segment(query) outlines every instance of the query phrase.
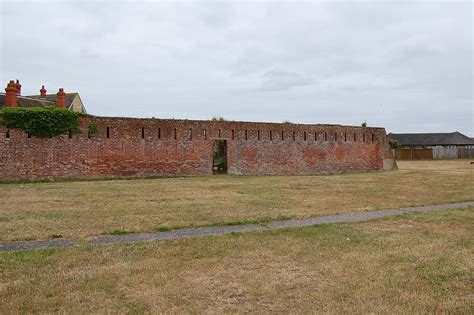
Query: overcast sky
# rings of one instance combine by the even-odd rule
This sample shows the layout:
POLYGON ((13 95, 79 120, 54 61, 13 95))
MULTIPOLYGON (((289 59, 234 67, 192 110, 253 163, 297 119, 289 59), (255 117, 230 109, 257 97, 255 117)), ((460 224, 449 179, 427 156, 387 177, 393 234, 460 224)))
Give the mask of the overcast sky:
POLYGON ((98 115, 169 118, 208 119, 217 115, 232 120, 308 123, 327 123, 357 125, 366 120, 370 126, 382 126, 392 132, 448 132, 457 130, 474 137, 473 72, 473 5, 471 1, 390 1, 301 2, 297 1, 180 2, 124 1, 17 1, 1 0, 1 81, 4 86, 11 79, 21 79, 23 95, 38 94, 42 83, 51 93, 63 86, 66 92, 79 92, 89 113, 98 115))

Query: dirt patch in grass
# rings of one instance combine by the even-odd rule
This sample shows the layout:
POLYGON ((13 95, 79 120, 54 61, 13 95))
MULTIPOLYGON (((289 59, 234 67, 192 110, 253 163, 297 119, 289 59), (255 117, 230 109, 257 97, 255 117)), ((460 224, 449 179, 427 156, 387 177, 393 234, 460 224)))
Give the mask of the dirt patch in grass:
POLYGON ((0 241, 20 240, 26 236, 38 239, 45 239, 54 234, 59 234, 66 238, 82 238, 122 229, 126 231, 143 232, 165 229, 245 222, 261 222, 283 218, 301 218, 356 211, 373 210, 474 200, 474 166, 465 160, 455 161, 433 161, 399 162, 400 170, 396 172, 315 176, 221 176, 125 180, 14 184, 1 184, 0 213, 0 241))
POLYGON ((0 313, 36 312, 101 313, 112 312, 157 313, 161 312, 182 313, 276 312, 293 313, 472 313, 474 261, 474 208, 418 214, 354 224, 330 224, 304 228, 229 235, 225 236, 106 246, 82 246, 77 248, 0 253, 0 313), (413 228, 400 228, 401 225, 413 225, 413 228))

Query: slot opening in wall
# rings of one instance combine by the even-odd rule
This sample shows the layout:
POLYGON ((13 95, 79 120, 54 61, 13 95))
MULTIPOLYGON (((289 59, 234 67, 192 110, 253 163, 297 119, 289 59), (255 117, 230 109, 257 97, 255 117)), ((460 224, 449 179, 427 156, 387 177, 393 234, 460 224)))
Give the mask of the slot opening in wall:
POLYGON ((294 130, 292 134, 293 138, 293 141, 297 140, 296 139, 296 133, 294 130))
POLYGON ((355 132, 353 136, 353 141, 356 142, 357 141, 357 137, 355 132))
POLYGON ((218 129, 218 138, 221 138, 221 129, 218 129))
POLYGON ((375 140, 375 134, 372 134, 371 137, 371 141, 374 142, 375 140))
POLYGON ((28 132, 27 134, 27 138, 31 138, 31 133, 28 132))
POLYGON ((213 147, 213 154, 212 173, 215 174, 226 174, 227 172, 227 144, 226 140, 214 140, 213 147))
POLYGON ((174 128, 174 140, 177 140, 177 128, 174 128))
POLYGON ((307 139, 307 134, 305 131, 303 135, 304 141, 308 140, 307 139))
POLYGON ((260 140, 260 130, 257 130, 257 140, 260 140))
POLYGON ((245 130, 245 140, 248 140, 248 132, 249 131, 245 130))
POLYGON ((347 133, 344 133, 344 141, 347 141, 347 133))
POLYGON ((111 128, 107 127, 106 132, 106 137, 109 138, 110 138, 110 129, 111 128))
POLYGON ((281 139, 283 142, 284 138, 284 131, 281 131, 281 139))
POLYGON ((158 128, 158 139, 161 139, 161 128, 158 128))
POLYGON ((269 138, 271 142, 273 139, 272 131, 269 131, 269 138))
POLYGON ((366 140, 366 136, 364 132, 363 137, 363 142, 367 141, 366 140))
POLYGON ((338 135, 336 131, 334 134, 334 138, 337 143, 338 137, 338 135))
POLYGON ((192 140, 193 138, 192 128, 189 128, 189 140, 192 140))
POLYGON ((69 130, 68 134, 68 138, 70 138, 71 140, 72 136, 72 130, 69 130))
POLYGON ((145 137, 145 129, 143 126, 141 129, 141 138, 144 139, 145 137))
POLYGON ((8 128, 6 131, 5 137, 6 135, 6 138, 10 138, 10 131, 8 128))
POLYGON ((328 135, 326 131, 324 134, 324 140, 327 141, 328 139, 328 135))
POLYGON ((204 139, 207 140, 207 129, 204 129, 203 131, 204 139))
POLYGON ((236 139, 235 138, 235 131, 236 130, 232 129, 231 136, 232 140, 236 139))
POLYGON ((318 135, 316 131, 314 134, 314 137, 315 141, 318 141, 318 135))

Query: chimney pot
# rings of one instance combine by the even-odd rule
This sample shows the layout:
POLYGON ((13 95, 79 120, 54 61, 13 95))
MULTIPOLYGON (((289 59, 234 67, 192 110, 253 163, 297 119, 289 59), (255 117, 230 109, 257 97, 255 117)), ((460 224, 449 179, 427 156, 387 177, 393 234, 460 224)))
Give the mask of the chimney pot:
POLYGON ((17 99, 18 91, 15 82, 12 80, 10 80, 10 81, 5 89, 6 93, 5 102, 5 107, 17 107, 17 99))
POLYGON ((46 94, 47 90, 46 90, 44 85, 42 85, 42 88, 40 90, 40 97, 42 98, 46 98, 46 94))
POLYGON ((15 86, 17 89, 17 94, 20 95, 21 95, 21 89, 22 85, 20 83, 18 79, 17 78, 15 86))

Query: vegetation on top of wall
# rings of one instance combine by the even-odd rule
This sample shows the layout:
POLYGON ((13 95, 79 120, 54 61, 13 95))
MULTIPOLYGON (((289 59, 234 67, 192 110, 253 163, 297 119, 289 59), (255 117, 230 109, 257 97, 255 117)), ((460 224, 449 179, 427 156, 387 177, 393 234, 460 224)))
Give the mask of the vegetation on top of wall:
POLYGON ((226 121, 226 120, 224 117, 220 116, 214 116, 213 118, 212 116, 212 121, 226 121))
POLYGON ((362 127, 367 127, 367 121, 363 121, 361 124, 362 127))
POLYGON ((0 110, 0 124, 4 125, 8 128, 19 128, 23 129, 32 136, 43 137, 50 137, 71 132, 75 133, 80 132, 78 125, 78 121, 79 113, 65 109, 46 107, 33 107, 31 108, 9 108, 0 110))

